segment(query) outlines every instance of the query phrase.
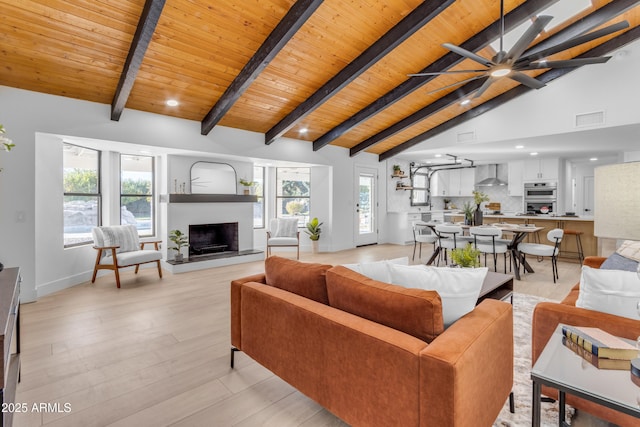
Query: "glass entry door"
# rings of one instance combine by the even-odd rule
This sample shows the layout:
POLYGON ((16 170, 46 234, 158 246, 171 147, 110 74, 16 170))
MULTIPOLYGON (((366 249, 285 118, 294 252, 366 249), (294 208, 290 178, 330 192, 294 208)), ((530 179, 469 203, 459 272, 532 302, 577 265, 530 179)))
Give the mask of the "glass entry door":
POLYGON ((377 170, 359 167, 356 170, 356 192, 355 199, 356 203, 355 222, 355 227, 357 231, 356 240, 356 246, 368 245, 377 243, 378 236, 377 229, 377 187, 376 183, 377 179, 377 170))

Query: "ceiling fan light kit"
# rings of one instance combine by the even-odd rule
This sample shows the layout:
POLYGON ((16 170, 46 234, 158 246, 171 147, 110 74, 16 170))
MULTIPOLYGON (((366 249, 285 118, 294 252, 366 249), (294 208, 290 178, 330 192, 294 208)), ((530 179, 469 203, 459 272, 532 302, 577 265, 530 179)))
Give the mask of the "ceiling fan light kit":
POLYGON ((479 98, 495 82, 500 79, 506 77, 533 89, 539 89, 545 86, 544 83, 524 73, 531 70, 561 68, 571 68, 607 62, 611 57, 607 56, 550 61, 545 58, 563 51, 594 40, 629 27, 629 22, 623 21, 589 33, 577 36, 536 52, 535 49, 523 56, 531 44, 540 34, 554 17, 546 15, 536 16, 529 27, 508 51, 504 51, 504 0, 501 0, 500 11, 500 50, 492 59, 488 59, 461 47, 450 43, 445 43, 441 45, 449 50, 486 67, 486 69, 472 70, 461 70, 411 74, 408 76, 415 77, 451 74, 472 73, 477 75, 432 91, 432 93, 454 87, 460 86, 473 80, 484 79, 483 84, 473 92, 472 98, 479 98))

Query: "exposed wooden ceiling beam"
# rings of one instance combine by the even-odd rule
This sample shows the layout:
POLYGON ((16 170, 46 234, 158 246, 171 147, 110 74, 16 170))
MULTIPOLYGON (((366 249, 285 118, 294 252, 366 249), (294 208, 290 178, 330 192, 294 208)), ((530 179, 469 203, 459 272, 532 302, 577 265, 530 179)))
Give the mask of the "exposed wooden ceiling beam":
MULTIPOLYGON (((379 161, 383 161, 394 156, 411 147, 465 122, 481 115, 519 96, 532 90, 528 86, 520 85, 476 107, 471 110, 421 134, 416 136, 393 148, 384 152, 379 155, 379 161)), ((636 27, 576 57, 577 58, 582 58, 606 55, 607 53, 620 48, 640 38, 640 27, 636 27)), ((578 68, 564 68, 562 69, 552 69, 538 76, 537 79, 545 83, 549 82, 565 75, 577 69, 578 68)), ((476 89, 471 89, 468 93, 476 89)))
MULTIPOLYGON (((640 0, 623 0, 619 2, 610 3, 541 42, 540 44, 544 44, 543 48, 539 49, 537 45, 525 52, 523 56, 528 55, 528 52, 535 52, 543 50, 563 42, 571 38, 585 33, 609 21, 624 12, 635 4, 640 0)), ((362 151, 404 130, 462 98, 465 95, 460 95, 460 91, 454 91, 398 122, 361 142, 350 149, 350 155, 353 156, 362 151)), ((469 93, 474 88, 473 90, 477 89, 476 85, 477 80, 463 87, 467 90, 463 93, 469 93)))
MULTIPOLYGON (((338 138, 356 126, 428 83, 437 76, 427 76, 419 78, 409 78, 401 84, 387 93, 317 139, 313 143, 313 150, 316 151, 338 138)), ((511 30, 533 15, 559 0, 529 0, 512 11, 505 16, 505 31, 511 30)), ((500 35, 500 20, 498 20, 465 42, 460 46, 467 50, 474 52, 486 46, 500 35)), ((419 72, 419 73, 442 72, 461 62, 464 58, 452 52, 448 53, 419 72)))
POLYGON ((111 120, 118 121, 124 109, 147 49, 151 40, 165 4, 165 0, 146 0, 140 19, 125 62, 111 106, 111 120))
POLYGON ((323 2, 323 0, 298 0, 290 9, 285 16, 278 24, 216 103, 201 122, 201 135, 207 135, 245 91, 255 80, 260 73, 264 69, 323 2))
POLYGON ((367 69, 404 41, 454 2, 456 0, 440 0, 438 1, 426 1, 422 3, 408 15, 332 78, 267 132, 265 136, 265 143, 270 144, 277 138, 281 136, 297 123, 321 105, 333 95, 355 79, 367 69))

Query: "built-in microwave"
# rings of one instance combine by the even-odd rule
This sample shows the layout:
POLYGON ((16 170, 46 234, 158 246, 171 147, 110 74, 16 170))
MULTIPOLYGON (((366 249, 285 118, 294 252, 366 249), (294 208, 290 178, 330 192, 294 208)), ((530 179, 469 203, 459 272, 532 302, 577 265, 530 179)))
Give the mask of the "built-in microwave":
POLYGON ((525 203, 526 208, 526 212, 530 213, 541 214, 552 214, 557 213, 557 205, 555 201, 547 200, 548 201, 530 202, 525 203))
POLYGON ((535 183, 524 183, 524 196, 525 202, 532 201, 550 201, 555 202, 557 199, 557 182, 537 182, 535 183))

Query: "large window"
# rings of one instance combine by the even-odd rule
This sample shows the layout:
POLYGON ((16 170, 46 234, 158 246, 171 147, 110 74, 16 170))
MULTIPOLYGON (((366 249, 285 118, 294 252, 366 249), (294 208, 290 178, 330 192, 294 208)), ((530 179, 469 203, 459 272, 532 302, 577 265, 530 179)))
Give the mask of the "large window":
POLYGON ((63 186, 64 190, 63 205, 64 231, 64 246, 68 247, 86 244, 92 242, 92 228, 101 224, 100 157, 100 151, 64 143, 63 148, 63 186))
POLYGON ((276 198, 276 217, 294 217, 298 218, 298 226, 303 228, 309 220, 310 202, 310 168, 276 168, 276 187, 277 191, 276 198))
POLYGON ((265 168, 260 166, 254 166, 253 175, 255 194, 257 197, 257 201, 254 205, 253 218, 253 224, 254 228, 265 228, 265 209, 264 196, 265 168))
POLYGON ((135 225, 140 236, 149 236, 154 235, 154 217, 153 186, 154 178, 153 157, 129 155, 121 155, 120 164, 120 196, 121 216, 120 220, 122 225, 135 225))

